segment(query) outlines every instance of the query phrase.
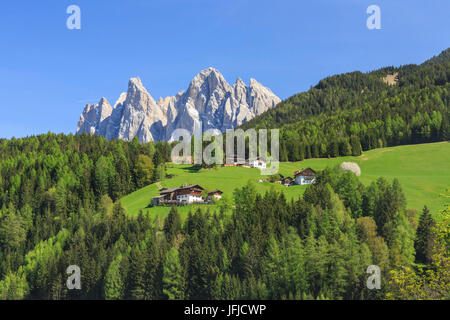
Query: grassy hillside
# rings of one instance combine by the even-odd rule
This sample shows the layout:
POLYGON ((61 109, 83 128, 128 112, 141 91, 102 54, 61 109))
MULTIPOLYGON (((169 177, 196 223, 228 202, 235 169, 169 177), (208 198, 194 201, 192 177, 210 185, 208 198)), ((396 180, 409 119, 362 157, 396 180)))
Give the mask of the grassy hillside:
MULTIPOLYGON (((366 152, 358 157, 346 157, 326 159, 310 159, 300 162, 281 163, 279 172, 286 176, 293 176, 293 171, 306 167, 311 167, 318 170, 339 164, 345 161, 353 161, 358 163, 362 169, 361 181, 366 185, 380 177, 385 177, 389 179, 398 178, 403 188, 409 208, 421 209, 426 203, 435 215, 442 207, 444 201, 440 196, 450 185, 450 142, 411 145, 377 149, 366 152)), ((221 189, 226 197, 232 200, 232 194, 234 189, 243 185, 249 180, 254 182, 258 191, 263 193, 271 188, 285 192, 287 199, 298 198, 304 191, 307 186, 298 186, 286 187, 270 183, 257 183, 261 178, 259 169, 254 169, 234 167, 221 167, 216 170, 204 171, 198 171, 189 165, 175 165, 168 169, 168 173, 176 175, 174 178, 166 180, 158 185, 152 184, 120 199, 129 215, 136 215, 140 209, 147 210, 154 216, 164 216, 171 210, 167 207, 147 208, 152 197, 157 196, 159 187, 175 187, 185 184, 199 184, 208 190, 221 189)), ((199 206, 188 206, 179 208, 183 216, 190 210, 199 206)), ((202 205, 199 207, 215 208, 209 205, 202 205)))

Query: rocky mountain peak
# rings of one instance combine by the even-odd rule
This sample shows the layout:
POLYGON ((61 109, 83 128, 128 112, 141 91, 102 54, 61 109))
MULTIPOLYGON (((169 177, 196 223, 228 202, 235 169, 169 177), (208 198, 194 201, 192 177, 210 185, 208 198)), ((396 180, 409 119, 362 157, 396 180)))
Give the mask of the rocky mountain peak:
POLYGON ((236 81, 235 85, 240 86, 245 86, 245 84, 243 80, 239 77, 238 77, 236 81))
POLYGON ((127 90, 130 90, 130 88, 135 88, 135 90, 145 90, 145 89, 140 78, 138 77, 134 77, 129 79, 128 86, 129 89, 127 90))
POLYGON ((99 102, 98 105, 98 107, 100 111, 100 121, 104 120, 105 119, 111 115, 113 109, 109 103, 106 98, 102 97, 99 102))
POLYGON ((259 88, 263 87, 263 85, 259 83, 256 79, 252 78, 250 78, 250 87, 259 87, 259 88))
POLYGON ((156 106, 156 102, 143 85, 139 77, 135 77, 130 79, 128 83, 128 89, 126 99, 124 102, 125 105, 131 108, 135 108, 140 110, 145 111, 150 108, 156 106))
POLYGON ((222 74, 216 69, 210 67, 204 70, 197 74, 191 82, 187 92, 190 97, 195 95, 202 91, 204 92, 207 91, 208 93, 212 92, 217 89, 221 90, 221 89, 225 90, 229 89, 229 85, 226 81, 222 74))
POLYGON ((116 138, 131 140, 136 136, 143 142, 162 140, 170 140, 175 129, 182 128, 193 134, 195 128, 202 127, 203 131, 210 129, 215 129, 222 132, 240 125, 266 110, 275 106, 280 100, 273 92, 252 78, 248 87, 241 78, 237 79, 232 88, 217 69, 210 67, 199 72, 190 83, 187 90, 178 92, 176 96, 161 98, 156 102, 146 89, 139 77, 131 78, 128 83, 128 89, 126 93, 122 93, 112 108, 106 99, 102 98, 97 105, 86 105, 78 123, 77 133, 99 134, 104 136, 108 139, 116 138))
POLYGON ((123 92, 119 97, 114 105, 113 109, 115 109, 119 106, 123 104, 125 101, 127 96, 127 92, 123 92))
POLYGON ((77 132, 82 131, 91 134, 102 131, 104 129, 102 125, 103 121, 108 118, 111 114, 113 109, 109 103, 103 96, 98 103, 93 105, 87 104, 84 109, 77 126, 77 132))

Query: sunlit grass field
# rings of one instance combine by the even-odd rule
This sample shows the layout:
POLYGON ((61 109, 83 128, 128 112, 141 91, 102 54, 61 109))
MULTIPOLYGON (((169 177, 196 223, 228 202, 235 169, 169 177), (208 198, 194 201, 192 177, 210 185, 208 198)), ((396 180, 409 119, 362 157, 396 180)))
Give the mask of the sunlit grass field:
MULTIPOLYGON (((279 172, 285 176, 293 176, 293 171, 309 167, 319 170, 341 164, 345 161, 353 161, 360 165, 362 172, 360 179, 363 184, 368 185, 379 177, 384 177, 390 180, 398 178, 405 193, 408 207, 420 210, 427 204, 433 214, 437 214, 443 207, 444 200, 441 196, 450 186, 450 142, 411 145, 377 149, 369 151, 358 157, 345 157, 326 159, 309 159, 301 162, 281 163, 279 172)), ((199 170, 191 165, 175 165, 171 164, 166 173, 176 175, 171 179, 167 179, 162 182, 145 187, 121 199, 122 204, 129 215, 137 215, 139 210, 148 211, 152 217, 165 216, 170 211, 170 207, 158 207, 148 208, 151 199, 159 194, 159 187, 173 188, 186 184, 198 184, 209 191, 219 189, 224 192, 224 197, 232 200, 233 190, 243 186, 249 181, 253 182, 258 192, 264 193, 272 188, 284 192, 287 199, 296 199, 302 195, 307 186, 294 186, 288 187, 266 182, 257 182, 267 176, 261 176, 259 169, 236 167, 221 167, 210 170, 199 170)), ((216 205, 191 205, 178 208, 183 219, 190 210, 194 210, 198 207, 216 209, 216 205)))

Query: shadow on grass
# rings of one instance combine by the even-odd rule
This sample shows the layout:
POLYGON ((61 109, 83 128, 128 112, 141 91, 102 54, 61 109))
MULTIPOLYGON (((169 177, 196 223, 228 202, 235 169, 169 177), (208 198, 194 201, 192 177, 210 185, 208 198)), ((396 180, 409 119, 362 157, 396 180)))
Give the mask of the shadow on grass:
POLYGON ((201 168, 201 166, 199 165, 193 165, 191 166, 182 168, 183 171, 190 173, 197 173, 201 168))

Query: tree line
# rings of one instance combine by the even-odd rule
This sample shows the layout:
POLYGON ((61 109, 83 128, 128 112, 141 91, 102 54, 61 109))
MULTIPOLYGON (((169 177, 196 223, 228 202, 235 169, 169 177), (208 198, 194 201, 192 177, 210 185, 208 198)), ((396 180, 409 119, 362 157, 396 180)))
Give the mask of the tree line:
POLYGON ((56 135, 52 133, 20 139, 0 140, 0 228, 0 279, 10 272, 17 269, 25 263, 27 254, 41 242, 57 236, 67 221, 84 210, 93 210, 101 212, 111 207, 114 202, 137 189, 161 179, 165 173, 165 162, 169 159, 171 146, 166 143, 156 143, 140 144, 137 138, 130 142, 118 140, 109 141, 101 137, 84 135, 56 135))
POLYGON ((263 195, 259 194, 251 183, 235 190, 234 195, 235 206, 230 213, 221 206, 219 211, 197 210, 182 218, 175 207, 165 219, 152 217, 142 212, 136 217, 127 216, 119 201, 112 204, 100 203, 96 206, 82 206, 70 214, 58 213, 52 210, 43 215, 36 215, 32 224, 27 225, 21 211, 10 208, 1 210, 0 235, 3 268, 0 284, 0 298, 5 299, 347 299, 424 298, 449 298, 449 214, 443 214, 444 219, 437 224, 425 208, 419 220, 416 210, 408 210, 401 187, 397 180, 390 182, 382 178, 365 188, 351 172, 342 173, 338 167, 319 172, 316 184, 308 186, 304 194, 296 200, 287 201, 283 194, 272 190, 263 195), (382 290, 369 290, 366 286, 366 268, 374 263, 382 269, 382 290), (81 269, 82 290, 68 290, 65 285, 66 269, 70 265, 78 265, 81 269), (29 250, 20 250, 33 234, 32 228, 47 228, 50 232, 43 234, 29 250))
POLYGON ((249 121, 242 126, 243 129, 255 128, 280 129, 280 161, 298 161, 308 158, 348 156, 358 156, 363 151, 382 147, 450 140, 450 82, 450 48, 437 57, 431 59, 421 65, 408 65, 397 68, 389 67, 367 73, 355 72, 337 75, 321 80, 316 86, 307 91, 293 96, 260 116, 249 121), (395 85, 388 85, 383 80, 383 76, 398 73, 399 80, 395 85))

